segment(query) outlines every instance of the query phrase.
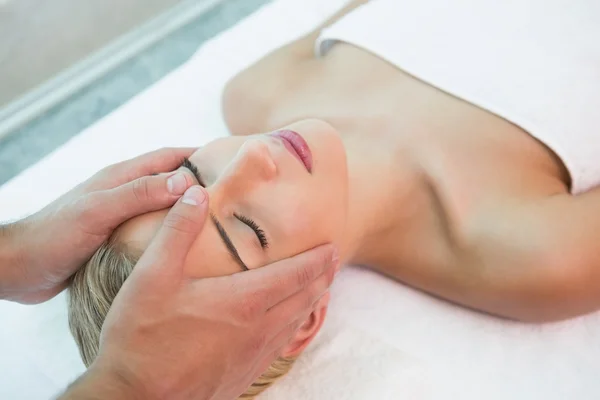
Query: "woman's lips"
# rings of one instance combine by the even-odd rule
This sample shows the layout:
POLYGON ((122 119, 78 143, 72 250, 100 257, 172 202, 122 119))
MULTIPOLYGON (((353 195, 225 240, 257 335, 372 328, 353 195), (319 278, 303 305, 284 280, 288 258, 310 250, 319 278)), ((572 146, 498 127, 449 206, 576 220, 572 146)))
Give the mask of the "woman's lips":
POLYGON ((304 138, 294 131, 288 130, 281 130, 271 134, 271 136, 279 138, 287 149, 290 152, 303 163, 309 173, 312 173, 312 154, 310 149, 304 138))

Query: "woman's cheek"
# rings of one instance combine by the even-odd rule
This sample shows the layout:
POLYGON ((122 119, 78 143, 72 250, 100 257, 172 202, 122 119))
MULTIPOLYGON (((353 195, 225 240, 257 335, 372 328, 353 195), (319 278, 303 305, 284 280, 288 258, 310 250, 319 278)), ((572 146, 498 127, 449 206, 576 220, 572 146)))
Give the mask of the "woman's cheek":
POLYGON ((313 220, 307 213, 298 212, 289 214, 285 218, 281 218, 277 223, 282 229, 282 242, 285 243, 285 248, 286 256, 307 250, 315 246, 314 242, 315 231, 318 227, 318 222, 313 220))
POLYGON ((332 228, 330 219, 327 213, 321 214, 312 214, 298 215, 290 226, 293 226, 292 240, 297 243, 295 251, 304 251, 325 243, 331 242, 335 236, 332 228))

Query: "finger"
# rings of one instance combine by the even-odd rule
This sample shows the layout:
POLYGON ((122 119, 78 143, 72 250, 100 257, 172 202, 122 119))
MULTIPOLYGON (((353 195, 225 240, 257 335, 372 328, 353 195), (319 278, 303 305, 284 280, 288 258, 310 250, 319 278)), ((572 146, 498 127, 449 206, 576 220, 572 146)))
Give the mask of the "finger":
POLYGON ((29 292, 25 292, 17 296, 12 297, 12 301, 13 300, 22 304, 38 304, 50 300, 64 290, 68 286, 67 282, 65 282, 53 287, 48 289, 40 290, 32 290, 29 292))
POLYGON ((328 303, 330 294, 328 290, 320 299, 315 302, 310 309, 298 316, 292 321, 286 324, 268 341, 264 347, 262 360, 259 364, 261 371, 265 371, 274 360, 280 356, 285 348, 291 341, 301 327, 307 320, 309 318, 312 311, 328 303))
POLYGON ((141 214, 166 208, 172 206, 179 197, 194 183, 192 177, 182 171, 171 174, 164 174, 152 176, 145 176, 112 189, 90 193, 87 206, 92 211, 86 214, 86 218, 92 221, 83 220, 93 227, 99 227, 104 230, 111 230, 127 220, 141 214))
POLYGON ((115 186, 128 182, 143 176, 172 171, 178 168, 182 163, 184 158, 191 156, 198 148, 163 148, 136 157, 113 165, 106 169, 106 174, 116 177, 115 186))
POLYGON ((181 268, 193 243, 203 228, 208 212, 208 196, 202 187, 196 185, 189 188, 176 204, 172 208, 164 219, 161 227, 136 266, 136 268, 142 269, 148 266, 165 278, 172 274, 181 276, 181 268))
POLYGON ((293 337, 307 319, 309 314, 307 314, 287 324, 268 341, 263 348, 257 366, 258 375, 264 373, 274 361, 280 357, 285 347, 289 345, 293 337))
POLYGON ((286 324, 276 333, 271 338, 264 347, 265 358, 265 362, 268 362, 265 368, 269 366, 271 362, 281 354, 283 349, 287 346, 301 327, 308 319, 313 311, 322 307, 329 303, 330 296, 330 292, 326 291, 324 295, 320 298, 308 309, 304 312, 296 316, 293 320, 286 324))
POLYGON ((284 300, 267 311, 267 321, 273 323, 278 323, 278 321, 290 321, 295 320, 299 316, 313 311, 315 303, 321 299, 327 293, 336 272, 332 269, 326 271, 303 290, 284 300))
POLYGON ((292 257, 279 261, 261 268, 233 275, 234 285, 238 280, 240 287, 247 289, 247 293, 240 293, 245 296, 252 296, 254 302, 262 305, 265 311, 275 306, 279 303, 301 291, 323 275, 325 271, 332 270, 332 276, 338 261, 337 253, 332 245, 323 245, 292 257))
POLYGON ((287 341, 274 350, 269 351, 265 351, 258 363, 255 375, 257 376, 252 380, 255 381, 261 375, 268 370, 275 360, 279 358, 281 354, 282 348, 289 343, 289 338, 287 341))

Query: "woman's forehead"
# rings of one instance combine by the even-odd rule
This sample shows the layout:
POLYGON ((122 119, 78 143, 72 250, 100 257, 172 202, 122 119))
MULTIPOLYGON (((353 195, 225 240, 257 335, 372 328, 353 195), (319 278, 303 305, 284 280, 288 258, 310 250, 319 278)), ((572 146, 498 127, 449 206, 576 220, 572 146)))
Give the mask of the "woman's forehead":
POLYGON ((117 241, 139 251, 144 251, 147 247, 160 227, 165 217, 169 210, 160 210, 137 216, 125 222, 116 229, 113 235, 117 241))
MULTIPOLYGON (((240 272, 240 269, 231 258, 220 239, 216 229, 208 217, 205 224, 186 257, 185 273, 190 277, 196 278, 220 276, 240 272)), ((114 237, 118 242, 123 244, 133 251, 141 253, 145 251, 160 228, 169 209, 148 213, 132 218, 120 226, 114 233, 114 237)))

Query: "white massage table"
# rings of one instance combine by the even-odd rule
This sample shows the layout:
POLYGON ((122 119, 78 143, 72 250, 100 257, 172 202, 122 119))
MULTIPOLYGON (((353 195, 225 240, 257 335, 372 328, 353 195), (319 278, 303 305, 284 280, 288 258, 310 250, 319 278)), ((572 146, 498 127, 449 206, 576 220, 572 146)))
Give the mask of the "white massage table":
MULTIPOLYGON (((329 316, 321 332, 289 375, 267 392, 262 398, 296 400, 367 399, 502 399, 525 400, 600 399, 600 313, 555 324, 526 325, 485 316, 440 301, 360 268, 348 267, 340 275, 333 287, 329 316)), ((107 164, 163 146, 200 145, 227 132, 220 115, 219 97, 221 89, 228 78, 272 49, 309 30, 340 6, 345 0, 277 0, 203 46, 189 62, 0 188, 0 220, 13 219, 36 210, 107 164)), ((64 294, 39 306, 24 306, 0 301, 0 399, 44 399, 55 395, 84 370, 75 346, 68 332, 64 294)))

